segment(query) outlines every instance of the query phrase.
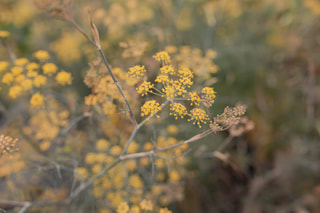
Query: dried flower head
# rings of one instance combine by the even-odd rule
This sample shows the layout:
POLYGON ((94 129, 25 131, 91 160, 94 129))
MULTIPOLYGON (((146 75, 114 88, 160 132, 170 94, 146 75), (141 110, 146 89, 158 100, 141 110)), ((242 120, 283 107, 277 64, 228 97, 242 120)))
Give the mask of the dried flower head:
POLYGON ((245 114, 247 106, 242 104, 237 104, 235 107, 231 108, 227 106, 222 114, 216 116, 210 124, 210 128, 216 132, 218 131, 222 131, 227 129, 234 125, 238 124, 240 120, 241 116, 245 114))

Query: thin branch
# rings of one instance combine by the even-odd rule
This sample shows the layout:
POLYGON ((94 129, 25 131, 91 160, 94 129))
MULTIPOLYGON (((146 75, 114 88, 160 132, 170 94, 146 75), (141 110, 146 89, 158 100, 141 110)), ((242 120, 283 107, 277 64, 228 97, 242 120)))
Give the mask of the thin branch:
POLYGON ((161 152, 174 148, 187 144, 192 143, 201 139, 213 133, 214 133, 214 131, 210 129, 209 129, 205 131, 204 132, 194 136, 189 139, 179 143, 166 147, 158 149, 145 152, 136 153, 132 154, 129 154, 122 156, 119 157, 120 160, 126 160, 135 158, 139 158, 155 154, 159 152, 161 152))

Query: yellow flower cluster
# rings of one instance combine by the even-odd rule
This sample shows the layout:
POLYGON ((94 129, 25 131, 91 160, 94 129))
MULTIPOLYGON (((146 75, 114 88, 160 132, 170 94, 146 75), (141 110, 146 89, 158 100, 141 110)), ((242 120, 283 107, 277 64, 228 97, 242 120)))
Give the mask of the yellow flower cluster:
MULTIPOLYGON (((118 91, 110 75, 106 75, 107 71, 105 67, 101 63, 101 59, 97 59, 90 63, 90 69, 86 73, 85 77, 84 82, 91 90, 91 94, 85 97, 85 104, 89 106, 97 106, 101 107, 104 114, 111 116, 117 112, 117 105, 114 103, 123 103, 123 100, 118 91)), ((137 67, 133 69, 130 75, 133 78, 129 78, 128 74, 120 68, 116 67, 112 69, 113 74, 118 81, 126 85, 135 85, 138 81, 138 76, 142 77, 144 72, 142 67, 137 66, 137 67)), ((136 99, 132 98, 135 96, 128 95, 127 91, 124 92, 129 102, 132 102, 136 99)))
MULTIPOLYGON (((155 100, 152 100, 145 102, 143 106, 141 108, 141 116, 145 116, 152 115, 158 112, 162 108, 158 107, 161 105, 155 100)), ((155 116, 159 117, 158 115, 155 116)))
MULTIPOLYGON (((8 91, 8 96, 15 99, 22 95, 23 93, 42 86, 46 85, 49 78, 56 74, 55 79, 57 83, 62 85, 71 84, 72 79, 71 74, 65 71, 61 71, 57 73, 58 68, 55 64, 51 63, 43 63, 29 62, 29 60, 25 58, 19 58, 15 60, 15 61, 13 66, 8 71, 9 63, 5 61, 0 61, 0 74, 3 73, 0 77, 3 84, 9 86, 8 91)), ((44 97, 38 92, 32 96, 30 100, 30 104, 36 108, 38 108, 44 105, 44 97)), ((43 50, 39 50, 33 54, 35 58, 42 62, 50 58, 49 52, 43 50)))
POLYGON ((144 66, 140 66, 139 65, 129 68, 129 72, 128 73, 129 77, 133 78, 137 78, 138 79, 144 76, 144 75, 146 71, 146 70, 144 66))
POLYGON ((0 158, 3 154, 4 155, 14 152, 18 151, 18 147, 17 149, 16 146, 17 139, 12 139, 12 138, 8 136, 4 136, 2 133, 0 136, 0 158))
POLYGON ((164 49, 167 50, 170 54, 174 55, 173 58, 178 64, 179 67, 188 67, 194 71, 196 76, 201 79, 206 80, 212 78, 212 74, 214 74, 218 71, 218 67, 217 66, 212 60, 216 58, 217 54, 214 50, 210 49, 206 51, 204 56, 203 57, 203 53, 200 49, 194 48, 196 49, 192 49, 188 46, 183 46, 179 48, 179 49, 172 46, 168 46, 164 49))
MULTIPOLYGON (((153 56, 157 61, 161 63, 160 72, 158 76, 154 79, 155 84, 148 81, 143 81, 138 85, 136 89, 138 93, 144 96, 150 93, 166 98, 167 100, 171 102, 170 113, 175 119, 182 118, 189 115, 188 121, 192 121, 200 127, 202 123, 206 124, 209 119, 209 117, 205 111, 199 108, 194 109, 188 112, 187 107, 181 102, 176 102, 176 100, 189 101, 190 106, 200 106, 201 103, 207 109, 214 103, 215 95, 215 90, 211 87, 204 87, 200 93, 193 91, 189 92, 189 90, 193 84, 194 73, 188 68, 181 68, 176 71, 171 64, 171 60, 169 55, 165 50, 157 53, 153 56)), ((161 110, 160 105, 155 99, 147 102, 141 107, 141 116, 147 116, 156 113, 161 110)), ((144 66, 135 66, 129 69, 129 77, 134 78, 140 77, 141 73, 146 73, 144 66)), ((211 59, 215 57, 215 52, 207 50, 207 57, 211 59)), ((171 48, 171 51, 178 51, 175 49, 171 48)))
MULTIPOLYGON (((130 208, 128 204, 126 202, 122 202, 118 205, 117 209, 117 213, 138 213, 142 212, 140 211, 141 209, 143 213, 144 212, 147 212, 155 210, 153 204, 151 200, 147 200, 145 199, 140 202, 139 207, 138 205, 134 205, 130 208)), ((167 209, 169 208, 160 208, 159 211, 156 212, 161 213, 171 213, 173 212, 167 209)))
POLYGON ((193 121, 193 124, 197 124, 201 129, 201 123, 202 123, 206 124, 209 119, 209 118, 206 112, 202 109, 198 108, 195 108, 190 111, 190 119, 187 120, 189 121, 193 121))
MULTIPOLYGON (((66 126, 69 122, 69 111, 64 108, 64 106, 57 101, 52 98, 48 97, 46 101, 47 101, 47 105, 46 109, 41 109, 34 112, 29 120, 28 125, 23 128, 24 134, 31 138, 35 141, 38 141, 40 150, 47 151, 51 146, 52 140, 58 136, 60 129, 66 126)), ((41 105, 43 100, 43 96, 37 93, 32 96, 31 101, 34 106, 41 105)))
POLYGON ((0 38, 5 38, 10 36, 10 33, 7 31, 0 31, 0 38))
POLYGON ((4 177, 6 176, 20 171, 26 167, 26 164, 19 152, 17 152, 9 156, 2 156, 0 159, 0 178, 4 177))

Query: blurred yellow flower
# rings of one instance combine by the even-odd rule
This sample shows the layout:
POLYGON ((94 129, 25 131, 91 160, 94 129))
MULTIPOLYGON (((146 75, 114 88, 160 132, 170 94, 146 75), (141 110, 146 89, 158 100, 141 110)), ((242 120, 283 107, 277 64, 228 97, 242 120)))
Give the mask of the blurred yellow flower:
POLYGON ((1 72, 5 70, 6 70, 7 66, 8 68, 9 63, 5 61, 0 61, 0 72, 1 72))
POLYGON ((149 200, 144 199, 140 204, 141 209, 143 210, 152 211, 153 209, 153 205, 151 201, 149 200))
POLYGON ((9 96, 13 99, 14 99, 21 95, 22 89, 20 86, 12 86, 11 88, 10 86, 9 92, 9 96))
POLYGON ((0 31, 0 38, 3 38, 11 36, 9 35, 11 34, 7 31, 0 31))
POLYGON ((19 75, 23 72, 23 68, 21 67, 15 66, 11 68, 11 73, 15 76, 19 75))
POLYGON ((38 92, 36 93, 32 96, 30 100, 30 104, 36 108, 40 108, 39 107, 44 105, 44 97, 38 92))
POLYGON ((51 63, 47 63, 42 66, 43 73, 49 75, 47 76, 52 76, 55 72, 56 74, 56 72, 58 68, 55 64, 51 63))
POLYGON ((129 211, 129 207, 127 203, 126 202, 122 202, 118 205, 117 212, 118 213, 127 213, 129 211))
POLYGON ((27 64, 29 61, 28 59, 24 58, 19 58, 15 60, 15 65, 20 66, 27 64))
POLYGON ((47 81, 47 78, 45 76, 41 75, 37 75, 37 77, 36 75, 34 79, 33 82, 34 80, 34 84, 36 87, 40 87, 41 85, 45 85, 47 81))
POLYGON ((33 54, 35 58, 37 58, 39 60, 46 60, 50 58, 50 56, 48 52, 43 50, 39 50, 33 54))
POLYGON ((62 85, 67 85, 65 84, 71 85, 72 81, 71 73, 69 73, 65 71, 62 71, 58 73, 55 79, 56 79, 57 82, 62 85))
POLYGON ((143 183, 139 175, 135 174, 130 176, 128 181, 130 186, 133 188, 138 189, 142 188, 143 187, 143 183))
POLYGON ((96 143, 96 149, 100 151, 105 151, 109 148, 110 144, 107 140, 103 139, 99 139, 96 143))
POLYGON ((14 78, 12 73, 6 73, 2 78, 2 82, 8 85, 12 82, 13 82, 14 78))

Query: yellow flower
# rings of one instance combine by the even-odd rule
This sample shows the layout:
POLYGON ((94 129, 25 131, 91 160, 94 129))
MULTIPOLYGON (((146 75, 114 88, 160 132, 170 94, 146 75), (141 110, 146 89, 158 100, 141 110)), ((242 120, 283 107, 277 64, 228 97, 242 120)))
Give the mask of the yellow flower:
POLYGON ((141 209, 143 210, 152 211, 153 209, 153 205, 151 201, 150 200, 146 200, 144 199, 140 204, 141 209))
POLYGON ((163 159, 156 159, 155 162, 156 167, 158 168, 162 168, 166 165, 165 164, 163 159))
POLYGON ((88 164, 92 164, 96 162, 96 154, 91 152, 90 152, 86 155, 85 159, 85 162, 88 164))
POLYGON ((102 171, 102 169, 103 169, 101 164, 96 164, 92 167, 92 171, 95 175, 96 174, 102 171))
POLYGON ((144 81, 140 86, 136 89, 138 93, 142 95, 142 96, 147 95, 147 94, 150 90, 151 89, 152 89, 154 85, 149 82, 144 81))
POLYGON ((150 162, 149 158, 145 157, 141 158, 140 157, 139 164, 142 166, 148 166, 150 162))
POLYGON ((114 104, 110 101, 107 102, 102 105, 104 114, 109 115, 115 114, 116 112, 116 105, 114 104))
POLYGON ((166 129, 168 133, 173 134, 177 134, 178 132, 179 131, 177 126, 175 125, 168 125, 166 129))
POLYGON ((143 187, 143 183, 139 175, 135 174, 131 176, 130 176, 128 181, 130 186, 133 188, 138 189, 139 189, 143 187))
POLYGON ((51 142, 47 140, 41 142, 39 147, 41 151, 46 151, 50 148, 51 142))
POLYGON ((213 88, 211 87, 204 87, 201 91, 203 100, 205 104, 207 104, 209 106, 213 105, 211 104, 214 103, 214 100, 216 96, 215 97, 215 92, 213 88))
POLYGON ((113 146, 110 150, 110 153, 115 156, 121 155, 120 154, 122 150, 122 148, 121 147, 116 145, 117 146, 113 146))
POLYGON ((11 70, 12 74, 15 76, 20 75, 23 71, 23 69, 24 68, 20 67, 14 66, 16 67, 12 67, 11 70))
POLYGON ((173 80, 170 80, 168 76, 163 74, 160 74, 160 76, 159 74, 155 80, 155 82, 164 83, 162 84, 169 83, 173 80))
POLYGON ((7 31, 0 31, 0 38, 3 38, 11 36, 9 35, 11 34, 7 31))
POLYGON ((166 208, 160 208, 159 213, 172 213, 172 211, 171 211, 166 208))
POLYGON ((43 73, 49 75, 47 76, 52 76, 55 72, 56 74, 57 69, 58 69, 56 65, 52 63, 47 63, 42 66, 43 73))
POLYGON ((19 58, 15 60, 15 65, 20 66, 27 64, 29 61, 28 59, 24 58, 19 58))
POLYGON ((146 142, 144 145, 144 150, 147 151, 151 151, 153 148, 153 144, 150 142, 146 142))
POLYGON ((130 171, 134 171, 137 167, 137 165, 136 160, 132 159, 127 161, 126 160, 125 164, 129 172, 130 171))
MULTIPOLYGON (((150 114, 152 115, 156 113, 161 110, 160 104, 156 101, 155 100, 151 100, 146 102, 145 103, 141 108, 141 116, 146 116, 150 114)), ((159 118, 158 114, 157 117, 159 118)))
POLYGON ((32 70, 28 70, 27 73, 27 77, 31 78, 37 76, 38 75, 37 71, 32 70))
POLYGON ((163 51, 157 53, 152 57, 156 60, 160 62, 165 65, 167 65, 171 63, 170 57, 167 52, 163 51))
POLYGON ((96 149, 100 151, 105 151, 109 148, 110 144, 107 140, 103 139, 99 139, 96 143, 96 149))
POLYGON ((6 154, 18 151, 18 148, 17 150, 16 145, 17 139, 14 139, 8 136, 5 136, 1 134, 0 137, 0 158, 2 155, 6 155, 6 154))
POLYGON ((16 76, 15 81, 15 82, 19 83, 25 79, 25 75, 21 74, 20 74, 16 76))
POLYGON ((192 106, 194 104, 198 106, 199 106, 200 99, 200 95, 199 97, 198 93, 194 92, 189 92, 189 97, 190 95, 189 101, 190 99, 191 103, 190 105, 192 106))
POLYGON ((96 105, 98 100, 97 98, 98 97, 92 94, 91 94, 87 96, 85 96, 85 102, 84 100, 85 104, 86 105, 91 106, 92 105, 96 105))
POLYGON ((56 79, 57 82, 62 85, 66 85, 66 84, 70 85, 72 81, 71 73, 69 73, 65 71, 62 71, 58 73, 55 79, 56 79))
POLYGON ((193 121, 193 125, 197 124, 199 127, 200 129, 201 127, 201 123, 207 124, 206 123, 209 119, 208 115, 206 113, 203 109, 197 108, 195 108, 190 111, 190 119, 187 120, 189 121, 193 121))
POLYGON ((2 78, 2 82, 8 85, 12 82, 13 82, 14 78, 12 73, 6 73, 2 78))
POLYGON ((126 202, 122 202, 118 205, 117 212, 118 213, 127 213, 129 211, 129 207, 127 203, 126 202))
POLYGON ((217 54, 217 52, 211 49, 208 49, 206 52, 206 57, 212 59, 216 58, 217 54))
POLYGON ((35 63, 36 62, 32 62, 26 65, 26 69, 29 71, 31 71, 35 70, 39 68, 39 64, 35 63))
POLYGON ((40 50, 38 51, 33 54, 35 58, 37 58, 39 60, 46 60, 50 58, 50 56, 48 52, 43 50, 40 50))
POLYGON ((14 99, 21 95, 22 89, 20 86, 12 86, 11 88, 10 86, 9 92, 9 96, 13 99, 14 99))
POLYGON ((78 176, 78 178, 83 179, 87 179, 89 175, 87 169, 83 167, 80 167, 76 169, 76 172, 78 176))
POLYGON ((5 70, 6 70, 7 66, 8 68, 9 63, 5 61, 0 61, 0 72, 1 72, 5 70))
POLYGON ((36 87, 40 87, 41 85, 45 85, 47 80, 48 79, 44 76, 42 75, 39 75, 35 76, 34 80, 34 84, 36 87))
POLYGON ((169 175, 169 180, 173 182, 176 182, 180 180, 180 176, 179 173, 175 170, 174 170, 170 172, 169 175))
POLYGON ((130 78, 136 78, 138 79, 144 76, 144 74, 146 71, 145 67, 143 66, 136 65, 136 66, 129 68, 129 70, 128 74, 130 78))
POLYGON ((173 112, 169 114, 172 115, 176 118, 174 119, 178 119, 178 117, 183 118, 185 118, 183 117, 187 114, 187 110, 185 106, 180 103, 175 103, 172 105, 171 103, 170 111, 171 111, 173 112))
POLYGON ((36 93, 31 97, 30 102, 31 105, 37 108, 39 108, 39 107, 44 105, 44 97, 38 92, 36 93))
POLYGON ((136 151, 137 151, 139 147, 137 143, 133 140, 130 144, 127 150, 128 155, 129 154, 136 153, 136 151))
POLYGON ((23 79, 20 84, 24 90, 28 90, 32 88, 32 84, 33 84, 32 80, 28 79, 23 79))
POLYGON ((140 209, 139 206, 132 206, 129 212, 130 213, 140 213, 140 209))
POLYGON ((171 53, 176 53, 177 51, 177 47, 173 46, 166 46, 165 49, 166 52, 171 53))
POLYGON ((160 68, 160 72, 163 74, 169 74, 174 75, 175 73, 174 68, 170 65, 166 65, 160 68))

